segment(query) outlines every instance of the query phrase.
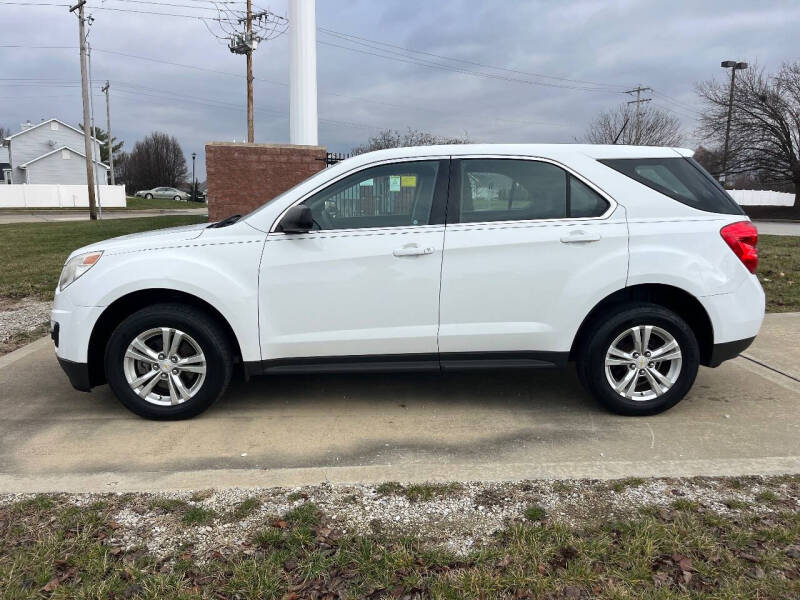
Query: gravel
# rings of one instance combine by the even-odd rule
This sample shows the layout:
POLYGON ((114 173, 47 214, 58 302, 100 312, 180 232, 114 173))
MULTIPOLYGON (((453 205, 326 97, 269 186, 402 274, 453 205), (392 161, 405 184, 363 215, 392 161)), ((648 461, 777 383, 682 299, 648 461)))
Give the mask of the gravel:
MULTIPOLYGON (((433 487, 429 499, 411 500, 407 497, 408 488, 395 485, 388 494, 385 487, 369 485, 332 486, 323 485, 289 489, 227 489, 146 494, 70 495, 60 497, 77 506, 87 506, 101 499, 110 505, 110 517, 118 526, 108 543, 126 550, 143 549, 160 558, 170 559, 189 545, 200 561, 214 556, 253 552, 250 542, 256 532, 270 526, 281 515, 310 501, 324 514, 326 525, 347 534, 370 535, 415 535, 429 544, 463 554, 491 540, 496 532, 510 523, 524 520, 525 509, 532 505, 543 507, 546 519, 574 526, 599 518, 608 520, 630 516, 645 506, 659 511, 665 519, 676 513, 676 500, 692 502, 702 509, 721 514, 763 514, 800 508, 800 486, 797 478, 749 478, 738 480, 711 478, 626 480, 617 483, 585 480, 492 483, 470 482, 447 487, 433 487), (184 524, 181 519, 186 508, 194 506, 210 510, 216 515, 205 524, 192 526, 184 524), (234 517, 234 511, 241 502, 253 498, 258 500, 257 507, 244 518, 234 517), (777 500, 768 501, 760 494, 766 490, 776 494, 777 500), (164 501, 170 499, 183 501, 171 509, 164 501)), ((31 495, 0 495, 0 505, 24 499, 31 495)))
POLYGON ((42 301, 29 298, 19 300, 0 299, 0 344, 9 340, 14 336, 32 331, 41 325, 49 321, 52 303, 48 301, 42 301))

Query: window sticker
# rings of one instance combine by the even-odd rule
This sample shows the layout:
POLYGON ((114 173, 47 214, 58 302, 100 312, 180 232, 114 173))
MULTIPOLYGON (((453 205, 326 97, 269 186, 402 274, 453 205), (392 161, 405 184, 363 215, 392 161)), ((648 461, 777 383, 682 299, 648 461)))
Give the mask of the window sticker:
POLYGON ((402 175, 401 178, 401 187, 416 187, 417 183, 417 175, 402 175))
POLYGON ((372 187, 374 184, 374 180, 371 178, 360 182, 359 186, 368 187, 372 187))
POLYGON ((395 176, 393 175, 389 177, 389 190, 392 192, 396 192, 400 191, 401 187, 401 176, 395 176))

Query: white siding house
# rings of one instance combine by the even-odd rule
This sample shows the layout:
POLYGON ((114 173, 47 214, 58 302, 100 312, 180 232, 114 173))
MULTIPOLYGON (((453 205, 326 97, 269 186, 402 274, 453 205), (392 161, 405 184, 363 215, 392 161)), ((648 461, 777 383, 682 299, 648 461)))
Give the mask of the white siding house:
MULTIPOLYGON (((24 126, 21 131, 7 138, 4 144, 8 148, 11 184, 49 184, 66 185, 87 183, 84 137, 81 131, 57 119, 51 119, 35 125, 24 126)), ((109 167, 99 161, 94 160, 94 172, 96 183, 107 184, 109 167)), ((93 137, 93 152, 96 159, 100 157, 100 141, 93 137)))

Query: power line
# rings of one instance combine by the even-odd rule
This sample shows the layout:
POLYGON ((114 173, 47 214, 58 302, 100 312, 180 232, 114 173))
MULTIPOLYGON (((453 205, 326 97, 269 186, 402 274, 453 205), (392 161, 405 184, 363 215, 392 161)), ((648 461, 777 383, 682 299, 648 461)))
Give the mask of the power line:
POLYGON ((426 51, 417 50, 410 48, 337 31, 322 27, 318 27, 318 31, 332 36, 350 41, 357 40, 404 51, 405 52, 419 54, 469 65, 497 70, 523 75, 576 83, 588 84, 598 86, 602 86, 618 88, 629 87, 615 84, 576 79, 558 76, 532 72, 485 64, 474 61, 447 56, 426 51))
MULTIPOLYGON (((231 77, 240 78, 245 77, 241 74, 218 70, 160 59, 116 51, 102 49, 93 47, 93 52, 125 57, 150 62, 216 74, 231 77)), ((422 111, 440 115, 449 115, 451 111, 433 109, 410 104, 388 102, 340 93, 320 91, 322 96, 330 96, 390 107, 422 111)), ((561 123, 534 121, 519 119, 511 119, 494 116, 490 118, 495 121, 528 125, 544 125, 560 127, 568 127, 568 125, 561 123)), ((20 44, 0 44, 0 48, 74 49, 74 46, 40 46, 20 44)), ((268 79, 261 77, 254 77, 255 81, 283 87, 288 87, 287 83, 268 79)))
POLYGON ((607 88, 591 88, 576 86, 569 86, 529 80, 504 76, 495 74, 469 70, 451 66, 414 59, 409 57, 403 58, 399 56, 387 55, 351 47, 318 40, 319 44, 340 48, 352 51, 409 64, 413 64, 430 68, 437 69, 469 75, 477 77, 519 83, 536 86, 541 86, 565 89, 571 89, 590 92, 618 93, 607 88))

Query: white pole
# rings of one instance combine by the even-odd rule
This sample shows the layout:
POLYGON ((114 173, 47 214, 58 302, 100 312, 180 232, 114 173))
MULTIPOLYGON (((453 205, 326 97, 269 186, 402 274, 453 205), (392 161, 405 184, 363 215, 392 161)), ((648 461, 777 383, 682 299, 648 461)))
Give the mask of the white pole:
POLYGON ((318 145, 317 88, 316 65, 316 41, 315 0, 289 0, 289 43, 290 65, 290 143, 301 145, 318 145))

